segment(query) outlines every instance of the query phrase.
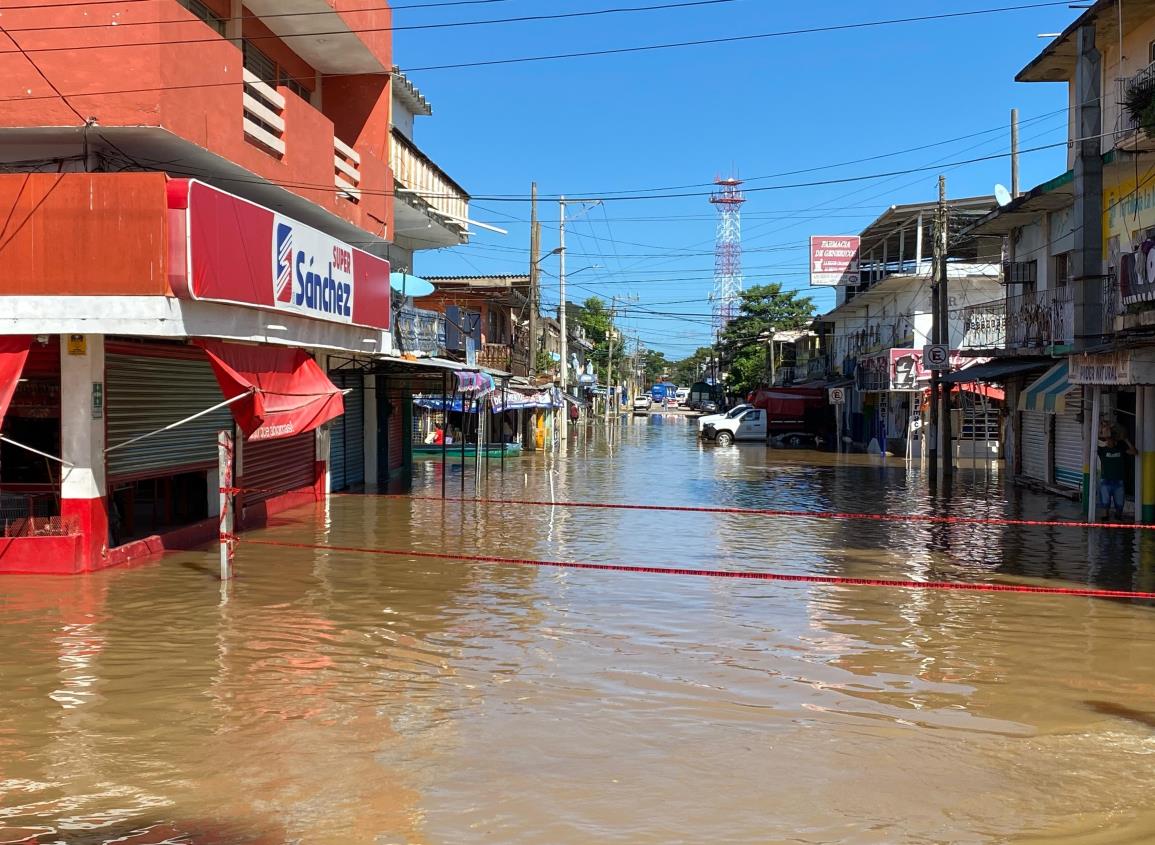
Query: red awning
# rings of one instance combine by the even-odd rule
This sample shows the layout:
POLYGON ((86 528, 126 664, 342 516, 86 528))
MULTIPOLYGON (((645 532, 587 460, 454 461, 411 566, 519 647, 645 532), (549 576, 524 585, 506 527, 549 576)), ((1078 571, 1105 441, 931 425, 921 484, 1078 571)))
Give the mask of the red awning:
POLYGON ((17 335, 15 336, 0 336, 0 427, 2 427, 3 421, 17 387, 27 359, 32 340, 31 336, 17 335))
POLYGON ((202 340, 201 345, 208 354, 219 384, 226 399, 249 394, 230 406, 238 425, 249 440, 255 441, 285 438, 310 431, 344 413, 343 394, 303 349, 247 346, 202 340))

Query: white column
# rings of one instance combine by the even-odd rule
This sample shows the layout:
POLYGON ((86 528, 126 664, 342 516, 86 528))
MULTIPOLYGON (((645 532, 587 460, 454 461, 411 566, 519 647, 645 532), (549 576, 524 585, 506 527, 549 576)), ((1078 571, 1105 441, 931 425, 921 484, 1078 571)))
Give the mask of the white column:
POLYGON ((84 568, 95 568, 108 543, 108 513, 105 498, 107 490, 105 468, 104 339, 102 335, 85 335, 83 354, 69 354, 69 335, 59 337, 61 362, 61 457, 71 465, 61 467, 61 515, 65 520, 74 521, 83 537, 84 560, 80 562, 84 568))
MULTIPOLYGON (((377 380, 375 375, 365 375, 363 379, 364 391, 364 445, 365 467, 364 475, 366 488, 379 484, 378 465, 379 426, 378 411, 377 380)), ((395 408, 393 413, 398 413, 400 409, 395 408)), ((384 424, 389 424, 387 419, 384 424)))

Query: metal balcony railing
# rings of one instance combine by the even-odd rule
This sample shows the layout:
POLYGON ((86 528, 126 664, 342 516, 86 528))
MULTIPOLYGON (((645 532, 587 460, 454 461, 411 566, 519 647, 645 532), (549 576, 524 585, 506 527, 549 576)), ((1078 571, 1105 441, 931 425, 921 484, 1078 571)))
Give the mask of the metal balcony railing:
POLYGON ((506 344, 495 344, 485 343, 478 356, 478 363, 482 366, 510 373, 517 376, 527 376, 529 372, 529 358, 527 350, 510 346, 506 344))
POLYGON ((1126 104, 1134 95, 1146 92, 1155 92, 1155 61, 1129 78, 1116 80, 1115 94, 1117 113, 1113 132, 1115 145, 1125 149, 1150 148, 1155 144, 1155 140, 1148 138, 1145 130, 1129 113, 1126 104))
POLYGON ((1003 349, 1006 343, 1007 303, 1006 298, 995 301, 967 307, 963 310, 963 332, 962 349, 1003 349))
POLYGON ((1024 348, 1049 349, 1058 346, 1070 346, 1074 340, 1074 299, 1072 286, 1066 286, 1053 290, 1026 293, 1007 299, 1007 349, 1024 348))
POLYGON ((430 210, 443 216, 451 226, 464 229, 467 221, 469 197, 458 185, 399 131, 394 130, 391 134, 390 164, 396 181, 399 185, 398 192, 400 198, 426 211, 430 210))

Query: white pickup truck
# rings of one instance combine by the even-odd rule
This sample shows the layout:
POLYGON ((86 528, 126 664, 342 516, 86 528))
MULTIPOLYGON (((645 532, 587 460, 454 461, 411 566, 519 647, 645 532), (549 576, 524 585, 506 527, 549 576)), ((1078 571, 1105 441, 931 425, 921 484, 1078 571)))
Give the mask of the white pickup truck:
POLYGON ((746 404, 740 404, 724 413, 711 414, 702 416, 697 419, 698 429, 699 436, 704 436, 705 429, 707 425, 715 424, 726 419, 735 417, 753 406, 746 404))
POLYGON ((767 442, 767 412, 759 408, 748 407, 734 416, 728 416, 704 426, 703 435, 706 439, 714 440, 719 446, 727 446, 738 440, 758 441, 767 442))

